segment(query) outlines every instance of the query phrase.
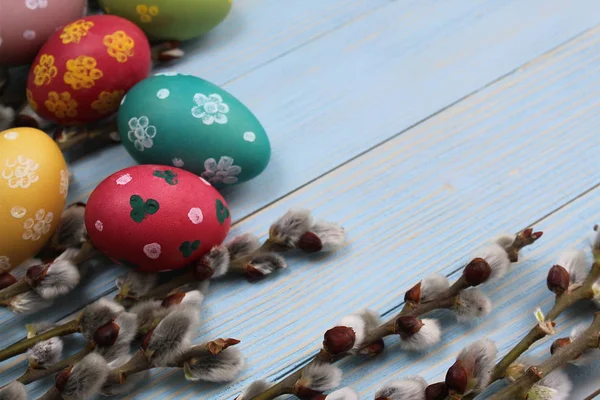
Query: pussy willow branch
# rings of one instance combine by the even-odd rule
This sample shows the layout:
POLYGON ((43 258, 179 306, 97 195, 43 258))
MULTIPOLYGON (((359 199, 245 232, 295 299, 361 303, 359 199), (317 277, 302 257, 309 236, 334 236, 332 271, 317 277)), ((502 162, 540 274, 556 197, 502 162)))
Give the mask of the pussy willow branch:
MULTIPOLYGON (((450 308, 454 305, 461 291, 469 287, 464 277, 462 275, 452 286, 429 302, 414 304, 405 303, 403 309, 396 315, 381 325, 370 332, 364 342, 362 349, 366 348, 373 343, 387 336, 395 335, 394 327, 396 320, 402 316, 408 316, 418 317, 438 309, 445 309, 450 308)), ((322 349, 313 358, 306 366, 293 372, 277 383, 272 386, 262 393, 252 398, 251 400, 270 400, 282 395, 293 393, 293 388, 307 366, 316 363, 333 363, 350 355, 350 353, 345 353, 336 357, 332 357, 322 349)), ((505 248, 511 262, 517 262, 519 257, 519 252, 525 247, 535 242, 536 238, 531 236, 532 229, 528 229, 516 235, 512 244, 505 248)))
MULTIPOLYGON (((592 286, 600 277, 600 262, 597 261, 593 263, 590 273, 582 285, 582 286, 570 292, 566 292, 556 297, 554 305, 545 317, 547 321, 553 322, 564 311, 577 302, 581 300, 593 298, 593 293, 592 286)), ((532 346, 535 342, 543 338, 548 334, 537 324, 517 345, 498 362, 494 369, 491 382, 501 379, 505 376, 506 370, 515 360, 532 346)))
POLYGON ((583 334, 576 339, 570 344, 557 351, 547 360, 540 365, 531 367, 519 378, 504 389, 491 397, 490 400, 512 400, 520 398, 524 398, 525 394, 530 390, 533 385, 545 377, 554 370, 564 365, 568 362, 575 359, 587 349, 598 349, 600 345, 600 312, 596 312, 593 321, 583 334))
MULTIPOLYGON (((130 307, 138 302, 151 299, 163 299, 175 290, 183 286, 187 285, 196 281, 195 272, 193 267, 188 267, 188 269, 182 274, 161 285, 154 288, 145 295, 139 298, 128 298, 119 293, 114 297, 114 301, 119 303, 126 307, 130 307)), ((291 249, 276 245, 267 239, 262 245, 262 246, 250 254, 246 256, 231 260, 231 269, 233 270, 237 266, 243 265, 251 260, 259 254, 271 252, 285 252, 291 250, 291 249)))
POLYGON ((54 337, 61 337, 80 332, 80 324, 79 319, 76 318, 53 328, 45 332, 30 338, 23 339, 4 349, 0 350, 0 362, 26 352, 31 347, 40 342, 48 340, 54 337))
MULTIPOLYGON (((10 300, 16 296, 27 292, 33 289, 27 276, 24 276, 15 283, 1 290, 0 291, 0 306, 10 306, 10 300)), ((75 258, 71 262, 76 265, 80 265, 90 259, 93 253, 93 248, 88 244, 84 244, 75 258)))
POLYGON ((591 400, 599 396, 600 396, 600 389, 597 390, 585 398, 584 400, 591 400))

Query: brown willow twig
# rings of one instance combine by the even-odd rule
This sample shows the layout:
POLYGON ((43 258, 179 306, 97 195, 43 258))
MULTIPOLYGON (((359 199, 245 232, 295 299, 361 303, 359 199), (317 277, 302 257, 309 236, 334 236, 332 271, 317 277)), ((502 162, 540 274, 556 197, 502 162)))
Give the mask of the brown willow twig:
POLYGON ((584 399, 585 400, 591 400, 599 396, 600 394, 600 389, 598 389, 584 399))
MULTIPOLYGON (((554 305, 545 317, 546 321, 553 323, 558 316, 572 305, 581 300, 593 298, 593 292, 592 287, 596 281, 600 278, 600 262, 595 261, 588 276, 581 286, 571 292, 566 292, 556 297, 554 305)), ((497 363, 494 369, 490 383, 503 378, 506 373, 506 369, 536 342, 545 337, 547 333, 540 325, 536 325, 516 346, 497 363)))
MULTIPOLYGON (((437 309, 444 309, 451 308, 455 305, 460 292, 470 286, 467 281, 463 274, 452 286, 429 302, 415 304, 411 302, 406 302, 402 310, 396 315, 378 327, 369 332, 360 350, 365 349, 387 336, 396 334, 395 327, 397 319, 404 316, 418 317, 437 309)), ((275 384, 262 393, 252 398, 251 400, 270 400, 282 395, 293 393, 295 384, 301 377, 304 370, 310 365, 321 363, 333 363, 352 354, 346 353, 333 357, 322 348, 305 367, 296 370, 279 382, 275 384)), ((541 233, 534 234, 532 229, 529 228, 516 235, 512 243, 505 247, 510 260, 514 262, 518 261, 518 257, 519 251, 528 245, 533 244, 541 235, 541 233)))
POLYGON ((532 366, 527 369, 524 374, 504 389, 491 397, 490 400, 513 400, 519 398, 523 398, 533 385, 538 382, 556 369, 562 366, 568 362, 575 359, 587 349, 597 349, 600 345, 600 312, 596 312, 593 321, 584 333, 568 345, 555 352, 555 354, 538 366, 532 366))

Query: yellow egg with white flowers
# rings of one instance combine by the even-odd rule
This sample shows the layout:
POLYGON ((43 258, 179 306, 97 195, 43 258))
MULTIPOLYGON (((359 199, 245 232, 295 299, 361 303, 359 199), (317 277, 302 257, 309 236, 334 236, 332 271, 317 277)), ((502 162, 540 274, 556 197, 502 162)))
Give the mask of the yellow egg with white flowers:
POLYGON ((0 132, 0 272, 10 271, 39 252, 57 228, 66 201, 68 189, 68 174, 66 162, 58 146, 51 137, 41 130, 25 127, 19 127, 0 132))

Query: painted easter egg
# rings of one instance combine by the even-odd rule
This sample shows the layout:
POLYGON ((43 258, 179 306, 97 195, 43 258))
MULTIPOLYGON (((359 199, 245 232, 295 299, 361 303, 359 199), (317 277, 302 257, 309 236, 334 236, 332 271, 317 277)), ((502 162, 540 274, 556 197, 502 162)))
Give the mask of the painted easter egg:
POLYGON ((110 116, 116 111, 123 96, 131 87, 149 75, 151 67, 150 45, 144 33, 134 24, 121 17, 102 15, 93 15, 73 21, 51 36, 38 53, 30 69, 27 84, 27 96, 30 106, 43 118, 64 125, 74 125, 95 121, 110 116))
POLYGON ((58 146, 47 134, 40 130, 26 127, 20 127, 0 132, 0 271, 9 270, 16 267, 25 260, 36 255, 51 236, 59 223, 61 214, 64 208, 68 191, 68 176, 66 162, 58 146))
POLYGON ((123 145, 135 160, 142 164, 161 164, 179 167, 201 176, 217 188, 247 181, 259 175, 269 163, 271 151, 268 137, 262 125, 251 111, 238 99, 216 85, 194 76, 177 74, 163 74, 150 77, 135 85, 128 93, 119 109, 118 116, 118 127, 123 145))
POLYGON ((222 243, 230 228, 231 218, 227 203, 217 190, 200 177, 182 169, 158 165, 141 165, 123 169, 103 180, 92 192, 86 205, 85 222, 89 236, 94 247, 117 263, 143 271, 157 272, 181 268, 204 255, 214 246, 222 243))
POLYGON ((86 0, 8 0, 0 3, 0 66, 18 66, 30 63, 34 58, 47 39, 59 29, 70 22, 84 16, 86 0))
POLYGON ((201 36, 212 29, 224 20, 230 11, 233 0, 100 0, 99 3, 106 13, 121 16, 137 24, 151 39, 164 40, 185 40, 201 36))

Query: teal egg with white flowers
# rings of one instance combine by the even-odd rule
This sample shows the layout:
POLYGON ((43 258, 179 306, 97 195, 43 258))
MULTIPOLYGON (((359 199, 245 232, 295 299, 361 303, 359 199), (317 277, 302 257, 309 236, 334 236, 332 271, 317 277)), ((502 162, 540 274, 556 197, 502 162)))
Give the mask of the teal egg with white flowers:
POLYGON ((120 105, 117 118, 119 135, 122 143, 130 155, 140 164, 153 164, 170 165, 187 170, 203 178, 217 188, 234 185, 253 179, 265 170, 269 162, 271 154, 270 142, 265 130, 255 115, 239 100, 231 94, 218 86, 201 78, 190 75, 168 73, 151 76, 139 82, 127 92, 120 105))

